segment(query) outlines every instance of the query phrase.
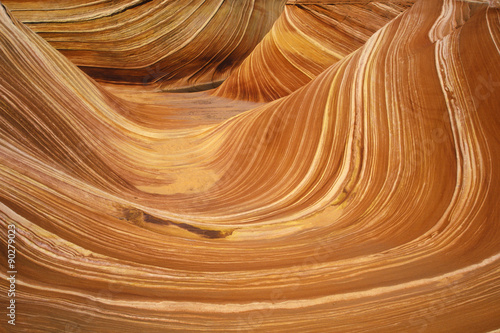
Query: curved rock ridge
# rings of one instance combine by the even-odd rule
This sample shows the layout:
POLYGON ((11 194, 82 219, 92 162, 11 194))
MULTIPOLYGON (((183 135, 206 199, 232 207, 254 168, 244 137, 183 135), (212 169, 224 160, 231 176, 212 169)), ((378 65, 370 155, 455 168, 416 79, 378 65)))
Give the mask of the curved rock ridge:
POLYGON ((213 95, 236 99, 268 102, 288 95, 310 81, 330 66, 362 46, 372 34, 411 6, 415 1, 380 1, 360 2, 326 1, 322 2, 289 1, 283 13, 263 40, 249 56, 214 93, 213 95))
MULTIPOLYGON (((0 224, 2 248, 7 249, 7 225, 16 225, 17 309, 16 330, 34 332, 184 332, 188 331, 243 332, 488 332, 500 329, 500 175, 497 166, 500 162, 500 116, 500 9, 487 3, 449 0, 421 0, 376 32, 364 44, 285 97, 261 105, 203 94, 166 94, 103 85, 86 74, 1 6, 0 10, 0 224), (208 102, 221 113, 212 120, 184 113, 208 102)), ((1 256, 0 275, 7 280, 7 259, 1 256)), ((0 301, 6 305, 8 285, 0 284, 0 301)), ((4 319, 2 329, 11 329, 4 319)))
POLYGON ((14 16, 36 32, 93 78, 106 82, 152 85, 161 90, 203 90, 217 86, 229 75, 230 71, 244 59, 262 39, 282 11, 285 0, 248 0, 234 1, 212 0, 181 1, 161 0, 89 1, 73 0, 61 2, 53 0, 40 2, 31 1, 8 0, 4 2, 14 16))

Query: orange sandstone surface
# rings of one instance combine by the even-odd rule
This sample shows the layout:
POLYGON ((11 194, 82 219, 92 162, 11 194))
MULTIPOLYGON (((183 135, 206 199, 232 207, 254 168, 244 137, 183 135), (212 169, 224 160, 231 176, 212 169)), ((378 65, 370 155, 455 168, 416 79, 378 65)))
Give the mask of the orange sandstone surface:
POLYGON ((16 326, 9 324, 7 315, 0 320, 0 332, 492 332, 500 330, 500 4, 496 1, 427 0, 407 1, 246 1, 185 0, 169 1, 33 1, 7 0, 0 7, 0 276, 0 301, 4 310, 9 304, 8 227, 15 224, 16 326))

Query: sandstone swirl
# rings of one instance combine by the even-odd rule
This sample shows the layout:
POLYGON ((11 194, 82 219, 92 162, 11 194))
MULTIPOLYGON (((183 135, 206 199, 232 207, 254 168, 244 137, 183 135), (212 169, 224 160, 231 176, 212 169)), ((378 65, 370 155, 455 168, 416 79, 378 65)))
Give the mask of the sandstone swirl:
POLYGON ((13 15, 36 32, 89 75, 101 81, 143 84, 150 84, 162 89, 175 90, 188 90, 216 86, 246 57, 265 35, 281 11, 285 0, 243 0, 235 1, 213 0, 180 1, 160 0, 92 1, 75 0, 63 1, 32 1, 4 0, 5 5, 10 9, 13 15))
MULTIPOLYGON (((314 19, 316 14, 290 3, 283 9, 282 2, 267 2, 248 22, 281 15, 268 34, 251 54, 250 30, 221 5, 214 17, 234 23, 228 31, 206 31, 200 40, 175 53, 179 66, 192 60, 192 50, 205 45, 226 52, 229 31, 237 31, 247 51, 238 54, 230 79, 218 90, 183 94, 160 91, 171 86, 184 87, 196 71, 184 70, 180 81, 164 79, 152 90, 140 84, 140 71, 97 64, 104 59, 83 52, 77 57, 57 51, 50 36, 36 34, 19 21, 23 13, 0 8, 0 226, 3 250, 7 248, 7 225, 16 224, 17 329, 32 332, 184 332, 188 331, 335 332, 487 332, 500 329, 500 131, 500 5, 493 1, 420 0, 411 6, 352 3, 354 12, 381 18, 374 26, 348 23, 338 24, 360 37, 351 45, 352 35, 338 36, 336 5, 320 1, 323 21, 314 19), (322 46, 300 56, 300 43, 306 39, 322 46), (274 61, 277 49, 288 43, 293 47, 288 55, 274 61), (263 70, 263 63, 283 66, 283 71, 263 70), (115 72, 130 79, 116 81, 115 72), (300 25, 291 34, 290 21, 300 25), (296 77, 307 68, 311 75, 296 77)), ((76 0, 72 8, 55 11, 52 21, 70 19, 80 4, 76 0)), ((141 58, 164 56, 175 50, 173 45, 162 51, 137 51, 141 58)), ((199 71, 216 68, 221 63, 212 58, 197 62, 199 71)), ((97 16, 116 9, 103 2, 95 2, 97 16)), ((236 12, 259 1, 226 3, 236 12)), ((141 19, 126 29, 117 29, 109 38, 123 38, 141 19)), ((181 8, 213 3, 200 1, 177 1, 181 8)), ((83 29, 82 38, 92 39, 92 21, 83 29)), ((0 275, 7 279, 7 259, 2 255, 0 275)), ((35 2, 10 2, 12 8, 23 5, 35 10, 35 2)), ((8 304, 6 283, 0 287, 2 304, 8 304)), ((158 14, 156 18, 170 28, 169 14, 158 14)), ((186 22, 175 25, 183 29, 195 29, 186 22)), ((148 46, 144 35, 135 42, 148 46)), ((3 318, 1 329, 11 329, 3 318)), ((303 0, 301 6, 316 6, 303 0)))
POLYGON ((409 7, 415 1, 375 1, 362 3, 358 1, 333 3, 324 1, 324 3, 290 0, 283 13, 262 42, 234 73, 215 91, 215 95, 237 99, 256 101, 269 101, 286 96, 310 81, 330 66, 362 46, 370 36, 396 16, 409 7))

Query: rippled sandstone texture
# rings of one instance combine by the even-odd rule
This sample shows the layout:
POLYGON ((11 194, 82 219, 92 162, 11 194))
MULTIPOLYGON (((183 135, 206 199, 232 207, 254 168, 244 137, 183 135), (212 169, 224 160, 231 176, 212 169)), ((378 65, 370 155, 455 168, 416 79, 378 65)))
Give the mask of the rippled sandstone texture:
MULTIPOLYGON (((500 172, 500 117, 500 10, 495 2, 420 0, 408 9, 395 5, 401 13, 378 30, 350 54, 341 54, 297 88, 297 81, 277 100, 267 79, 242 75, 248 61, 273 56, 265 43, 279 38, 282 15, 261 43, 231 74, 274 101, 265 103, 239 101, 240 95, 217 96, 217 91, 177 94, 161 92, 157 87, 108 83, 94 80, 16 18, 16 13, 0 8, 0 229, 5 250, 7 224, 17 225, 17 329, 32 332, 168 332, 172 331, 351 332, 489 332, 500 328, 500 172)), ((314 51, 300 63, 310 67, 318 51, 314 51)), ((0 275, 6 279, 6 259, 2 257, 0 275)), ((0 287, 2 304, 6 304, 6 283, 0 287)), ((211 44, 208 32, 204 44, 217 45, 215 32, 211 44)), ((298 10, 289 3, 282 16, 298 10)), ((281 62, 291 74, 299 68, 281 62)), ((0 328, 8 330, 5 318, 0 328)), ((277 86, 290 82, 283 78, 277 86)))
POLYGON ((178 1, 164 0, 88 1, 84 0, 46 1, 30 1, 8 0, 3 2, 14 16, 40 35, 85 72, 101 82, 113 82, 143 84, 151 84, 162 90, 193 90, 216 86, 228 76, 229 72, 241 62, 263 38, 282 11, 285 0, 239 0, 235 1, 211 0, 178 1))
POLYGON ((215 91, 215 95, 229 98, 256 101, 270 101, 286 96, 310 81, 330 66, 362 46, 370 36, 414 3, 414 1, 366 1, 338 2, 318 1, 312 2, 291 0, 280 17, 266 37, 236 71, 215 91))

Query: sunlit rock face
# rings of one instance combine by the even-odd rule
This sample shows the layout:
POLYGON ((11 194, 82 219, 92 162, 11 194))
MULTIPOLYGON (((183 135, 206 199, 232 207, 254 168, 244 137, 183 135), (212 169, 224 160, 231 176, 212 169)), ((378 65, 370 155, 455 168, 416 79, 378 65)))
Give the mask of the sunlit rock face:
POLYGON ((412 5, 415 1, 372 1, 368 2, 352 1, 333 2, 329 1, 300 1, 290 0, 279 18, 265 38, 235 72, 215 91, 215 95, 236 99, 268 102, 286 96, 306 84, 333 64, 361 47, 371 35, 412 5))
POLYGON ((132 84, 150 84, 165 90, 192 90, 218 86, 238 64, 247 56, 266 34, 283 9, 285 0, 242 0, 234 1, 212 0, 178 1, 165 0, 153 1, 136 0, 114 1, 86 1, 82 0, 56 1, 30 1, 9 0, 3 1, 13 15, 46 40, 90 76, 102 82, 116 82, 132 84))
MULTIPOLYGON (((128 2, 131 11, 156 8, 154 18, 163 27, 157 31, 147 18, 123 17, 118 2, 94 4, 99 8, 84 11, 76 0, 70 7, 39 13, 41 2, 10 1, 0 9, 0 220, 2 254, 0 275, 7 280, 7 226, 16 225, 16 330, 31 332, 456 332, 490 332, 500 329, 500 113, 500 8, 492 1, 420 0, 415 3, 336 1, 262 2, 260 10, 251 10, 259 1, 210 2, 128 2), (167 92, 172 87, 187 87, 186 82, 214 82, 192 73, 215 72, 221 62, 212 57, 192 56, 201 47, 226 53, 231 42, 246 46, 224 73, 230 78, 218 89, 193 93, 167 92), (151 35, 170 36, 167 29, 181 29, 192 38, 207 19, 193 5, 209 9, 232 28, 206 30, 200 40, 190 40, 183 49, 167 43, 157 52, 149 41, 151 35), (160 63, 174 53, 176 58, 156 85, 141 81, 150 74, 121 63, 160 63), (122 53, 117 71, 105 58, 124 42, 135 44, 135 51, 122 53), (49 17, 49 23, 38 26, 29 16, 49 17), (54 34, 57 19, 70 31, 54 34), (93 47, 79 48, 78 34, 84 44, 98 38, 93 47), (104 25, 93 23, 92 12, 103 17, 104 25), (94 34, 103 25, 113 33, 94 34), (173 15, 168 6, 177 6, 180 16, 173 15), (69 50, 57 44, 69 38, 69 50), (250 13, 246 22, 238 13, 250 13)), ((0 299, 7 307, 7 283, 0 284, 0 299)), ((1 322, 2 331, 13 330, 5 318, 1 322)), ((53 8, 66 6, 54 0, 53 8)))

